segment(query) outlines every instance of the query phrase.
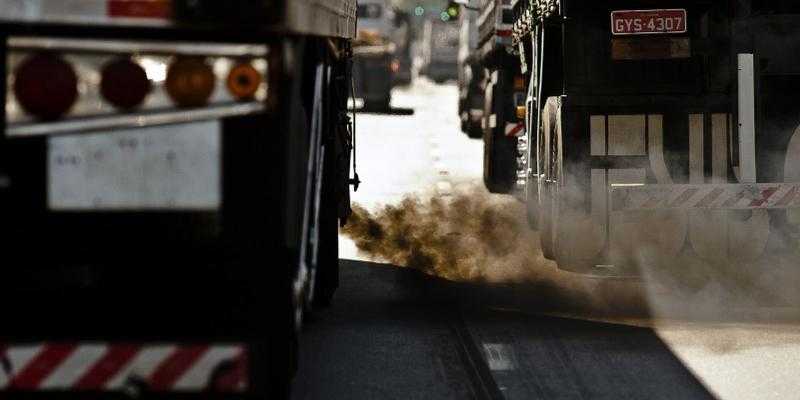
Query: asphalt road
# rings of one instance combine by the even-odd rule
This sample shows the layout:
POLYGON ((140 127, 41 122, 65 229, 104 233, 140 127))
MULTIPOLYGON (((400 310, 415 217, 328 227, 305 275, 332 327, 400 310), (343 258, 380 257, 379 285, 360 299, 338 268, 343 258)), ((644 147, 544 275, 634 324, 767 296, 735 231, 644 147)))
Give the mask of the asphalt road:
MULTIPOLYGON (((358 250, 352 240, 341 235, 342 285, 331 308, 313 316, 301 338, 301 365, 293 393, 296 399, 458 399, 462 398, 493 399, 704 399, 775 399, 798 398, 800 383, 793 372, 800 363, 800 312, 789 304, 763 306, 755 299, 746 302, 732 296, 725 283, 712 283, 689 294, 646 280, 629 281, 597 280, 559 272, 553 263, 539 258, 523 273, 509 274, 515 282, 454 282, 377 260, 358 250)), ((408 89, 395 90, 394 105, 415 109, 414 116, 367 114, 359 116, 359 173, 364 183, 353 199, 370 211, 398 203, 409 194, 450 200, 467 190, 480 190, 482 144, 458 132, 456 87, 421 81, 408 89)), ((778 274, 769 279, 792 282, 778 274)))
POLYGON ((623 325, 535 315, 497 308, 502 288, 477 287, 473 284, 458 284, 393 266, 356 261, 343 261, 342 287, 334 308, 316 315, 301 340, 301 369, 295 385, 295 399, 591 399, 704 399, 712 397, 704 387, 682 364, 652 329, 623 325), (494 304, 491 308, 478 306, 483 301, 494 304))

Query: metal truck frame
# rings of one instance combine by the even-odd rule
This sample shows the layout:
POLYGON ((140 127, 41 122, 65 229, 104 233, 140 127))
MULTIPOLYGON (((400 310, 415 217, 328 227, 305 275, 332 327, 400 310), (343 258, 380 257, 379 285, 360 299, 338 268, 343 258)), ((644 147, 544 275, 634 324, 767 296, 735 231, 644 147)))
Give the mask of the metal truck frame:
MULTIPOLYGON (((349 214, 349 168, 352 126, 346 110, 351 87, 349 42, 355 35, 355 0, 331 0, 220 2, 213 0, 98 0, 75 2, 23 0, 6 4, 0 27, 0 76, 16 76, 4 81, 4 111, 21 101, 23 74, 37 69, 12 60, 37 60, 64 73, 65 63, 88 57, 136 60, 141 56, 165 57, 171 65, 165 86, 170 85, 171 69, 180 62, 197 79, 174 85, 174 103, 119 110, 105 105, 99 115, 77 115, 79 106, 69 113, 16 120, 6 111, 0 135, 0 195, 3 253, 0 295, 7 306, 0 331, 0 396, 4 399, 226 398, 267 399, 287 398, 297 360, 297 334, 303 314, 330 301, 338 283, 337 227, 349 214), (263 65, 263 83, 241 98, 223 101, 226 79, 211 88, 216 94, 198 103, 186 86, 200 85, 220 68, 202 67, 203 59, 243 66, 248 74, 228 75, 228 85, 248 87, 260 70, 246 67, 263 65), (53 188, 61 181, 55 170, 81 182, 92 179, 65 172, 70 169, 115 178, 113 185, 102 185, 94 201, 53 188), (190 187, 211 195, 168 198, 152 184, 166 178, 146 172, 165 163, 182 166, 178 178, 167 183, 178 188, 190 187), (130 190, 130 172, 103 169, 136 161, 140 191, 130 190), (205 164, 215 166, 215 172, 191 183, 205 164), (199 120, 207 122, 179 135, 174 131, 199 120), (54 5, 72 12, 51 12, 54 5), (185 154, 198 156, 186 165, 185 154)), ((101 84, 79 69, 78 104, 101 84)), ((70 82, 51 74, 44 82, 70 82)))
POLYGON ((722 1, 640 1, 516 0, 514 38, 521 62, 530 64, 527 115, 528 134, 521 140, 517 187, 525 194, 532 225, 540 227, 543 252, 563 269, 585 273, 638 274, 637 266, 652 265, 670 269, 677 254, 719 263, 754 262, 768 254, 796 251, 799 170, 800 166, 800 108, 792 98, 796 97, 800 67, 795 55, 800 46, 800 7, 790 2, 722 1), (662 22, 672 17, 671 28, 662 22))

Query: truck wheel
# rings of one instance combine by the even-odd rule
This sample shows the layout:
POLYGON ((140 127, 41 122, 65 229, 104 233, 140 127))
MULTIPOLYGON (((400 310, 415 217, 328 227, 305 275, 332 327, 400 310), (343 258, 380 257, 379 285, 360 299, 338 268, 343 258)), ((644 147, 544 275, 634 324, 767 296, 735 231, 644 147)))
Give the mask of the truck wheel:
POLYGON ((538 190, 538 181, 532 177, 528 176, 526 179, 525 193, 526 215, 529 228, 536 231, 539 227, 540 215, 540 208, 538 190))
POLYGON ((472 122, 468 122, 468 126, 466 131, 467 135, 470 139, 481 139, 483 135, 483 131, 482 127, 478 124, 472 122))
POLYGON ((560 99, 553 97, 547 99, 542 115, 542 133, 538 143, 540 143, 540 154, 542 158, 541 162, 546 179, 541 181, 539 211, 540 237, 541 246, 544 258, 555 260, 555 242, 554 221, 556 217, 557 185, 556 167, 562 161, 556 158, 561 155, 553 149, 553 139, 560 127, 556 125, 561 123, 556 117, 560 108, 560 99))
POLYGON ((485 187, 492 193, 507 194, 511 192, 515 183, 514 176, 516 172, 516 137, 506 137, 504 133, 505 119, 502 84, 498 79, 498 84, 492 83, 487 84, 485 96, 483 138, 484 142, 484 159, 483 172, 485 187))

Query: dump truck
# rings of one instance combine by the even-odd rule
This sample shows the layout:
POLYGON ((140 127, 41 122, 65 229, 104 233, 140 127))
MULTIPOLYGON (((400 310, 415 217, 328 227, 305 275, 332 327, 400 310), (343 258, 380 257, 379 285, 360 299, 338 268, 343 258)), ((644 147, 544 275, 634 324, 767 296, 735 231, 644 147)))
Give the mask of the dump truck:
POLYGON ((540 228, 543 253, 564 269, 584 273, 637 274, 640 266, 675 268, 674 260, 681 255, 722 265, 753 262, 797 250, 800 162, 800 107, 795 99, 800 83, 800 63, 795 55, 800 47, 800 5, 793 1, 729 1, 687 0, 635 1, 523 0, 510 3, 514 10, 513 43, 523 72, 527 69, 528 86, 525 111, 527 132, 518 143, 517 186, 527 202, 531 225, 540 228))
POLYGON ((0 294, 6 307, 0 332, 0 399, 225 398, 286 399, 297 362, 298 332, 305 314, 331 301, 338 282, 337 227, 348 217, 352 122, 346 109, 351 88, 350 60, 356 24, 355 0, 311 0, 219 2, 215 0, 4 0, 0 6, 0 53, 5 96, 0 152, 0 201, 3 225, 0 294))

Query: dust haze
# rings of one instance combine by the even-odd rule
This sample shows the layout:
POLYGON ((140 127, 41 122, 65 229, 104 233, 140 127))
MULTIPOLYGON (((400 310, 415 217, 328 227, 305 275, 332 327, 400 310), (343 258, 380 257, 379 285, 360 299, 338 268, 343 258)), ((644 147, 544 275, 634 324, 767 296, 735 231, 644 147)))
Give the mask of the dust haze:
POLYGON ((473 187, 446 197, 422 196, 408 196, 398 203, 385 205, 376 210, 368 210, 358 204, 354 208, 354 214, 341 232, 354 241, 361 254, 373 260, 385 262, 401 267, 417 269, 425 273, 461 283, 475 284, 468 289, 478 303, 497 301, 505 306, 510 304, 520 309, 595 316, 612 315, 647 315, 647 302, 640 285, 626 280, 603 279, 588 279, 582 276, 558 270, 555 263, 544 258, 539 243, 539 234, 527 226, 525 205, 509 196, 491 195, 481 188, 473 187))
MULTIPOLYGON (((492 195, 475 186, 447 197, 425 196, 407 196, 402 201, 370 211, 356 204, 353 217, 341 232, 354 241, 361 254, 373 260, 413 269, 452 281, 479 285, 487 294, 513 291, 512 301, 534 310, 601 318, 605 316, 640 318, 688 318, 730 320, 797 319, 800 301, 797 294, 799 259, 796 254, 782 254, 752 262, 710 261, 684 256, 669 260, 669 268, 651 266, 643 257, 639 262, 640 277, 635 279, 598 278, 560 271, 553 262, 543 257, 537 232, 528 228, 525 206, 511 197, 492 195)), ((509 299, 508 293, 500 296, 509 299)))

